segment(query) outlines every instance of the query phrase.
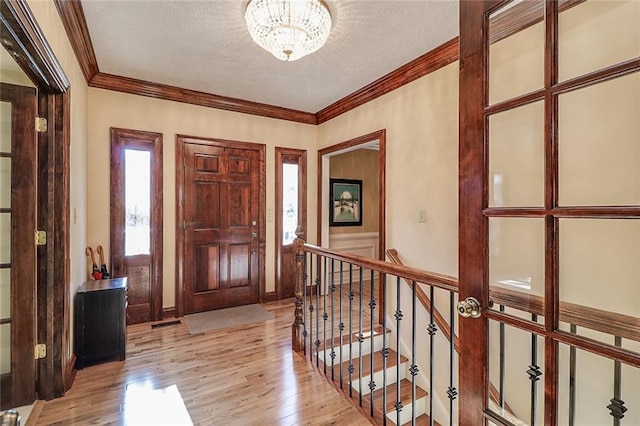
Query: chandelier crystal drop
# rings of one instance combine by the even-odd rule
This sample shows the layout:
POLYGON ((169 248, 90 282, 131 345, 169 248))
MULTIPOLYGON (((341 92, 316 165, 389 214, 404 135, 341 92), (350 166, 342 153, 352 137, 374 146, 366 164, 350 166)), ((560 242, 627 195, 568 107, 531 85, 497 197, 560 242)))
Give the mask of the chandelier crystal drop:
POLYGON ((285 61, 294 61, 314 52, 324 45, 328 38, 332 25, 330 13, 326 5, 320 0, 251 0, 247 6, 245 13, 245 19, 249 32, 256 43, 279 59, 285 61))

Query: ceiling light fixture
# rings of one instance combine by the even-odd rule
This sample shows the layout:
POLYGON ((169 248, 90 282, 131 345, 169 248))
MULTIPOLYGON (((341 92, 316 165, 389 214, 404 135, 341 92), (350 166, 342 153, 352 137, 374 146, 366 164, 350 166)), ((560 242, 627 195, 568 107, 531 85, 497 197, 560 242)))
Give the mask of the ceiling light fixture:
POLYGON ((245 11, 245 19, 249 32, 256 43, 279 59, 285 61, 294 61, 314 52, 324 45, 329 35, 332 25, 331 18, 328 8, 322 0, 250 0, 245 11))

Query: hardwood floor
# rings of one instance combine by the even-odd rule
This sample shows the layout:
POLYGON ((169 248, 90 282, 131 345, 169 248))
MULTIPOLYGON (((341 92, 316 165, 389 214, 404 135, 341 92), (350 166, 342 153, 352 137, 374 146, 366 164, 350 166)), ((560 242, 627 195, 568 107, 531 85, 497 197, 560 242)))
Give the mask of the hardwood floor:
POLYGON ((63 425, 94 424, 131 424, 131 410, 146 411, 150 416, 164 404, 145 404, 131 398, 132 392, 147 389, 161 390, 176 385, 194 425, 366 425, 370 422, 346 401, 309 363, 291 350, 291 324, 293 320, 293 300, 286 300, 262 305, 275 315, 275 319, 197 335, 190 335, 185 323, 151 329, 150 323, 128 326, 127 359, 122 362, 115 361, 88 367, 78 372, 72 388, 63 398, 47 401, 36 422, 37 425, 59 424, 63 425))

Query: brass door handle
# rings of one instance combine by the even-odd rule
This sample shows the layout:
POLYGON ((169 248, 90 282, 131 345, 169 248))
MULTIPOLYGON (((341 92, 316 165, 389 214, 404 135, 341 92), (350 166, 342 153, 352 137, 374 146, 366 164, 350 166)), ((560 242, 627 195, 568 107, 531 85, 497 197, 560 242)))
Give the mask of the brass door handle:
POLYGON ((468 318, 478 318, 481 316, 482 308, 480 302, 476 299, 472 297, 468 297, 463 301, 458 302, 457 306, 457 310, 459 314, 463 317, 468 318))

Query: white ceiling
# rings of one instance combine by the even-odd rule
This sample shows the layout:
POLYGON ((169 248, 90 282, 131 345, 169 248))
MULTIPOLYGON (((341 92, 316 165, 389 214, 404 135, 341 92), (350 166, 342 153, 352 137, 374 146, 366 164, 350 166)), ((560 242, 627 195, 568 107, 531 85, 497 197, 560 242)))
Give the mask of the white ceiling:
POLYGON ((82 0, 88 28, 101 72, 175 86, 209 93, 315 113, 456 36, 458 32, 458 0, 326 0, 332 16, 333 29, 325 46, 318 51, 295 62, 282 62, 255 44, 246 30, 243 14, 248 0, 82 0))

